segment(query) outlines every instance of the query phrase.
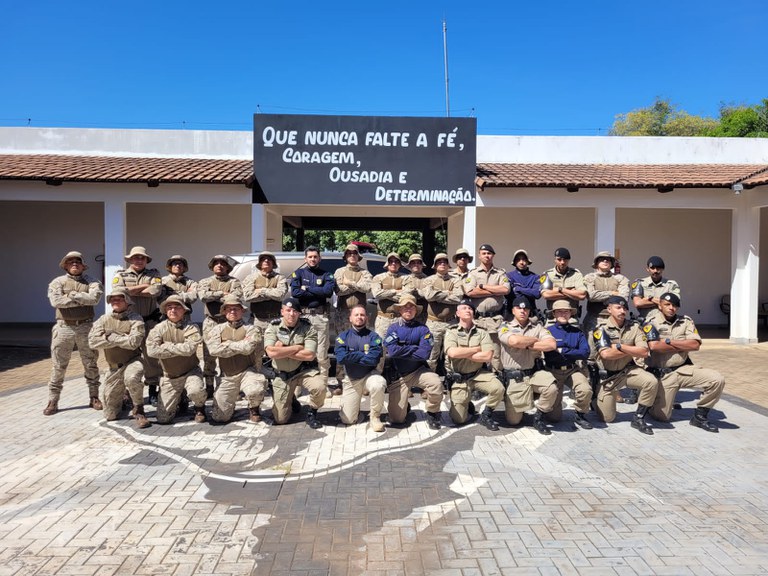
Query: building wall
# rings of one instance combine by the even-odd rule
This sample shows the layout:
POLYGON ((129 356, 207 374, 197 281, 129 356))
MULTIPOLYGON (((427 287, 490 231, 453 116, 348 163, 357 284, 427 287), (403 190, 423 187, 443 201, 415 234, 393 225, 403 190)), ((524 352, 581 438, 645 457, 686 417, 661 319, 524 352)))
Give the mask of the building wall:
POLYGON ((74 202, 70 203, 0 201, 0 245, 5 249, 6 267, 6 280, 0 284, 0 322, 54 322, 54 311, 47 301, 47 286, 54 277, 64 274, 63 270, 58 266, 60 259, 70 250, 82 251, 86 265, 90 266, 86 273, 102 280, 102 264, 95 258, 103 253, 103 209, 101 203, 74 202))

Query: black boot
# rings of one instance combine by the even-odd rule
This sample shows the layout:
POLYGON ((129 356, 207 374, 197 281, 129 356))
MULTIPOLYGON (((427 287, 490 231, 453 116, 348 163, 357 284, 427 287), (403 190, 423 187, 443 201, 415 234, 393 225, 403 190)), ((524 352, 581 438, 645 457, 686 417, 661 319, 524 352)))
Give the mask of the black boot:
POLYGON ((473 403, 474 402, 470 401, 467 408, 468 414, 470 416, 475 416, 476 414, 476 408, 473 403))
POLYGON ((307 414, 306 420, 308 426, 312 429, 318 429, 322 427, 322 425, 317 419, 317 409, 313 408, 309 408, 307 414))
POLYGON ((295 396, 293 396, 291 404, 292 413, 297 414, 301 412, 301 404, 295 396))
POLYGON ((629 392, 624 402, 626 404, 636 404, 638 401, 638 391, 634 389, 630 388, 629 387, 629 392))
POLYGON ((654 433, 653 428, 646 422, 645 418, 650 408, 647 406, 639 405, 631 423, 631 427, 638 429, 641 433, 649 435, 653 435, 654 433))
POLYGON ((492 418, 493 409, 487 406, 486 406, 480 416, 478 422, 491 431, 498 431, 499 427, 495 420, 492 418))
POLYGON ((177 411, 177 416, 187 416, 189 412, 189 399, 185 388, 182 392, 180 399, 179 404, 177 411))
POLYGON ((719 433, 717 425, 709 421, 708 418, 709 408, 705 408, 697 407, 693 416, 690 421, 690 425, 697 427, 709 432, 719 433))
POLYGON ((546 425, 544 421, 544 413, 537 409, 534 418, 533 426, 540 434, 545 435, 550 435, 551 431, 546 425))
POLYGON ((434 430, 438 430, 441 428, 441 424, 440 420, 441 418, 441 414, 438 410, 438 412, 426 412, 427 420, 427 424, 430 429, 434 430))
POLYGON ((148 387, 148 403, 156 407, 158 399, 158 386, 151 383, 148 387))
POLYGON ((205 377, 205 384, 207 399, 212 399, 214 394, 215 388, 214 384, 215 382, 214 377, 207 376, 209 377, 205 377))
POLYGON ((585 414, 577 411, 575 414, 574 424, 579 427, 586 430, 593 429, 592 423, 587 420, 585 414))

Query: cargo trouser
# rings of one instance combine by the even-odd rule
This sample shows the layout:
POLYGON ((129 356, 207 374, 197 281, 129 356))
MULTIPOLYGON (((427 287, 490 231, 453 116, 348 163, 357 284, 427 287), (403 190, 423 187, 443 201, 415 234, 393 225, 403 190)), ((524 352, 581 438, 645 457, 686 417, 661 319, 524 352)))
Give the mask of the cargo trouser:
POLYGON ((329 318, 323 313, 303 313, 302 317, 307 319, 316 330, 318 339, 316 357, 321 376, 325 378, 327 384, 330 367, 330 362, 328 354, 329 344, 329 318))
POLYGON ((145 320, 145 336, 141 346, 142 356, 142 361, 144 368, 144 382, 148 385, 158 385, 162 374, 162 368, 158 359, 152 357, 147 354, 146 339, 152 328, 154 328, 159 322, 153 319, 151 320, 145 320))
POLYGON ((292 413, 292 400, 298 386, 305 388, 310 395, 309 404, 310 408, 319 409, 324 405, 327 387, 327 378, 323 377, 317 369, 310 369, 294 376, 286 382, 279 375, 272 381, 273 395, 273 417, 275 424, 284 424, 289 421, 292 413))
POLYGON ((442 384, 438 375, 425 367, 421 367, 413 372, 392 381, 388 387, 389 397, 388 412, 390 422, 397 424, 402 424, 406 421, 409 394, 412 387, 422 388, 426 392, 425 411, 434 413, 440 411, 443 392, 442 384))
MULTIPOLYGON (((378 312, 374 322, 374 329, 383 341, 385 339, 387 331, 392 324, 396 321, 397 317, 391 314, 378 312)), ((378 372, 383 373, 384 371, 384 364, 386 356, 386 350, 383 351, 381 359, 378 364, 377 367, 378 372)))
POLYGON ((214 393, 212 415, 213 421, 225 423, 231 420, 241 390, 244 394, 250 408, 259 407, 264 397, 266 389, 266 378, 253 368, 248 368, 239 374, 232 376, 222 375, 220 384, 214 393))
POLYGON ((104 373, 104 383, 102 387, 102 400, 105 419, 109 421, 118 419, 122 410, 125 391, 127 390, 134 406, 142 406, 144 402, 143 395, 143 381, 144 369, 141 357, 137 357, 118 368, 110 369, 104 373))
MULTIPOLYGON (((330 324, 333 328, 333 332, 338 336, 351 327, 349 320, 349 309, 343 308, 337 308, 333 307, 331 310, 330 324)), ((346 373, 343 365, 337 363, 335 376, 341 385, 345 377, 346 373)))
POLYGON ((596 411, 601 421, 609 423, 615 419, 616 413, 616 398, 613 391, 628 387, 639 391, 638 405, 649 407, 653 406, 656 399, 659 383, 657 378, 640 367, 632 365, 608 381, 600 383, 597 396, 596 411))
POLYGON ((375 370, 361 378, 353 379, 346 375, 343 382, 343 391, 339 415, 342 422, 347 425, 357 423, 363 391, 364 389, 368 391, 370 396, 370 410, 371 416, 380 416, 383 410, 386 385, 386 380, 375 370))
POLYGON ((574 366, 565 370, 561 370, 556 368, 549 368, 548 371, 552 374, 556 381, 559 389, 558 400, 562 406, 562 400, 563 388, 567 385, 572 391, 575 402, 575 408, 576 412, 585 413, 589 412, 593 393, 588 377, 584 373, 583 369, 574 366))
POLYGON ((669 422, 673 407, 675 397, 680 388, 695 388, 704 390, 697 404, 699 408, 712 408, 720 398, 725 385, 725 378, 717 371, 692 365, 684 365, 664 375, 661 379, 658 387, 655 401, 651 410, 651 415, 654 419, 665 422, 669 422))
POLYGON ((59 319, 52 329, 51 352, 52 368, 49 386, 49 400, 58 401, 62 390, 66 371, 73 351, 76 345, 79 352, 90 397, 99 397, 99 373, 97 365, 98 352, 90 348, 88 342, 88 335, 93 323, 89 321, 74 325, 69 325, 59 319))
POLYGON ((504 396, 504 386, 492 372, 481 372, 474 377, 462 382, 455 382, 451 385, 450 392, 450 396, 451 404, 449 413, 453 422, 458 425, 463 424, 468 420, 469 414, 468 409, 472 393, 475 389, 486 394, 487 394, 486 406, 491 409, 495 409, 502 400, 504 396))
POLYGON ((188 398, 192 401, 196 408, 203 407, 207 398, 202 372, 198 366, 189 372, 179 377, 171 378, 164 376, 160 379, 160 386, 156 417, 158 423, 163 424, 172 423, 178 409, 182 391, 186 390, 188 398))
POLYGON ((446 332, 451 323, 428 319, 426 325, 432 335, 433 344, 432 349, 428 363, 430 370, 435 371, 437 370, 439 358, 443 350, 443 343, 446 332))
POLYGON ((217 357, 212 356, 210 353, 206 343, 206 335, 210 330, 220 323, 216 320, 210 317, 206 316, 203 321, 202 325, 203 345, 203 375, 206 381, 215 378, 217 375, 217 357))
POLYGON ((508 381, 504 398, 505 404, 505 416, 508 423, 513 426, 520 423, 525 412, 535 407, 545 415, 549 421, 559 421, 562 416, 562 402, 558 403, 560 395, 560 390, 554 377, 551 373, 545 370, 540 370, 529 376, 524 376, 520 379, 508 381), (534 404, 534 394, 538 394, 538 400, 534 404))
POLYGON ((490 335, 493 346, 492 368, 496 371, 500 372, 502 368, 500 357, 501 346, 498 336, 498 332, 504 319, 503 318, 500 311, 498 314, 491 317, 482 317, 475 319, 475 324, 481 328, 485 329, 490 335))

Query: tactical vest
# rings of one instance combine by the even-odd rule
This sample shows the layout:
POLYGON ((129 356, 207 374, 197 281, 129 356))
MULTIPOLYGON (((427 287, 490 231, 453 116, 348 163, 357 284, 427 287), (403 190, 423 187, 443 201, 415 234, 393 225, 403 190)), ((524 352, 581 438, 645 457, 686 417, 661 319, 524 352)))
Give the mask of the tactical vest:
MULTIPOLYGON (((281 302, 273 300, 264 300, 266 301, 251 302, 250 307, 251 312, 254 317, 264 320, 268 320, 280 317, 281 302)), ((278 278, 276 274, 266 278, 263 274, 256 274, 254 282, 255 289, 268 288, 276 288, 278 284, 278 278)))
MULTIPOLYGON (((338 295, 338 309, 343 310, 348 310, 359 304, 365 306, 367 299, 366 294, 357 291, 350 294, 342 295, 338 295)), ((343 269, 341 280, 347 279, 356 283, 360 281, 363 276, 364 271, 362 268, 352 269, 348 266, 343 269)))
MULTIPOLYGON (((92 321, 94 317, 94 306, 77 306, 66 308, 56 308, 55 315, 57 320, 61 320, 68 324, 74 324, 85 321, 92 321)), ((62 289, 65 294, 72 292, 88 293, 89 289, 89 283, 84 276, 74 277, 67 275, 62 285, 62 289)))
MULTIPOLYGON (((130 269, 117 270, 115 280, 115 284, 124 286, 129 288, 143 284, 149 284, 162 281, 156 269, 151 269, 145 268, 141 273, 137 273, 130 269), (122 282, 118 282, 119 277, 122 282)), ((132 296, 133 304, 133 310, 143 317, 151 316, 158 308, 157 298, 153 297, 148 297, 145 295, 138 296, 132 296)))
POLYGON ((163 300, 174 294, 181 294, 186 292, 188 287, 192 282, 192 280, 185 276, 181 276, 178 281, 172 277, 174 276, 168 276, 166 281, 164 279, 163 300))
MULTIPOLYGON (((104 353, 106 361, 111 369, 116 369, 141 355, 141 345, 133 350, 116 347, 105 348, 104 353)), ((118 314, 112 314, 105 318, 102 325, 106 333, 116 333, 125 335, 129 334, 131 330, 132 322, 129 317, 130 313, 125 312, 118 314)), ((138 320, 142 320, 139 316, 138 320)))
MULTIPOLYGON (((223 280, 216 276, 213 276, 210 280, 209 289, 214 292, 219 291, 230 292, 232 281, 233 283, 234 278, 230 276, 226 276, 223 280)), ((205 316, 214 318, 218 317, 221 318, 221 312, 222 300, 205 302, 204 303, 204 308, 205 316)))
MULTIPOLYGON (((398 274, 394 276, 387 274, 382 281, 382 289, 387 290, 402 290, 405 275, 398 274)), ((398 304, 395 300, 387 299, 380 299, 378 301, 378 310, 385 313, 394 314, 395 312, 394 305, 398 304)))
MULTIPOLYGON (((234 376, 243 372, 252 365, 252 359, 250 355, 245 355, 239 354, 229 357, 219 357, 218 360, 220 369, 225 376, 234 376)), ((233 327, 228 323, 221 328, 220 336, 222 341, 240 341, 244 339, 246 335, 246 327, 242 324, 236 328, 233 327)))
MULTIPOLYGON (((189 356, 175 356, 171 358, 160 359, 160 363, 166 378, 177 378, 189 372, 199 365, 199 360, 196 353, 189 356)), ((190 324, 183 323, 179 326, 166 320, 163 332, 163 341, 179 344, 185 342, 185 333, 190 324)))
MULTIPOLYGON (((617 291, 620 284, 615 275, 612 274, 608 276, 595 275, 594 281, 595 291, 608 291, 610 292, 617 291)), ((608 315, 604 302, 596 302, 589 301, 587 304, 587 314, 593 316, 599 316, 607 317, 608 315)))
MULTIPOLYGON (((457 308, 457 304, 451 304, 443 302, 432 301, 427 303, 427 310, 429 315, 434 317, 443 322, 449 322, 455 317, 455 313, 457 308)), ((435 290, 450 292, 453 288, 456 281, 454 277, 448 275, 444 278, 436 276, 433 283, 435 290)))

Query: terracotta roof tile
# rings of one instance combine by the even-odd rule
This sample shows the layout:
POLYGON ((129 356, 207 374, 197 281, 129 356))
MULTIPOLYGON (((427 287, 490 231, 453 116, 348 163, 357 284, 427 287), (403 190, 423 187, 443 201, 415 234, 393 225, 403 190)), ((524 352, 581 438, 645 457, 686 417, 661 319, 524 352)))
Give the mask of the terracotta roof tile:
POLYGON ((479 187, 545 187, 624 188, 711 187, 726 188, 762 170, 768 169, 766 165, 735 164, 637 165, 616 165, 516 164, 484 163, 478 165, 477 173, 479 187))
POLYGON ((245 184, 252 174, 252 160, 197 159, 179 158, 148 158, 88 156, 45 155, 0 155, 0 179, 69 181, 88 182, 135 182, 245 184))
POLYGON ((755 186, 764 185, 768 184, 768 167, 765 167, 760 171, 743 180, 742 183, 745 187, 750 188, 755 186))

